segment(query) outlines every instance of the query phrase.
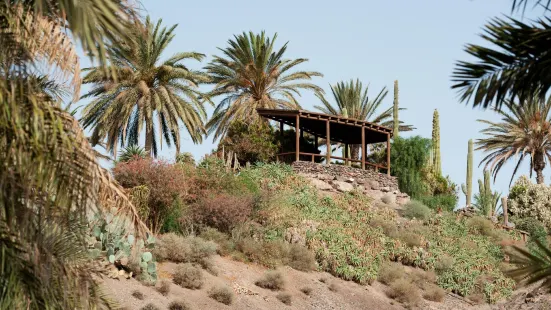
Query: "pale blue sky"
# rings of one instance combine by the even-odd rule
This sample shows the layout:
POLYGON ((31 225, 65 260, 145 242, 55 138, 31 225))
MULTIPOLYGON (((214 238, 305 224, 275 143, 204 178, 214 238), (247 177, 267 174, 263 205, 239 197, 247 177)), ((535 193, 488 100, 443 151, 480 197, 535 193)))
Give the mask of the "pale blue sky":
MULTIPOLYGON (((250 30, 257 32, 264 30, 270 35, 278 33, 277 46, 289 41, 286 58, 308 57, 309 61, 300 68, 324 73, 324 78, 318 78, 313 81, 329 92, 329 83, 358 78, 366 84, 370 83, 370 95, 374 96, 385 86, 390 89, 385 103, 391 106, 393 80, 400 82, 400 106, 408 109, 399 115, 402 120, 418 128, 408 135, 431 136, 433 110, 438 109, 440 114, 443 172, 458 184, 465 183, 467 140, 481 137, 479 130, 483 127, 475 121, 480 118, 497 119, 491 111, 476 110, 458 102, 455 91, 451 90, 450 77, 455 61, 468 59, 462 47, 467 43, 482 42, 478 35, 486 21, 493 17, 510 13, 511 1, 505 0, 406 0, 366 1, 354 0, 328 1, 282 0, 276 1, 228 0, 194 1, 168 0, 143 0, 143 9, 155 19, 162 18, 165 25, 179 24, 175 38, 165 53, 165 58, 182 51, 194 51, 206 54, 208 59, 201 64, 194 63, 192 67, 199 68, 207 63, 214 54, 220 54, 216 47, 225 47, 227 40, 235 34, 250 30)), ((181 150, 190 152, 198 159, 216 147, 210 137, 201 145, 194 145, 187 137, 181 150)), ((503 193, 507 190, 513 163, 503 169, 494 187, 503 193)), ((304 93, 299 102, 306 109, 312 109, 319 101, 310 93, 304 93)), ((172 160, 175 150, 163 148, 161 156, 172 160)), ((482 168, 476 168, 473 188, 477 192, 476 180, 482 176, 482 168)), ((541 11, 527 11, 525 18, 536 18, 541 11)), ((475 164, 479 163, 483 156, 482 152, 475 152, 475 164)), ((551 169, 545 170, 547 184, 551 176, 551 169)), ((528 164, 519 172, 528 174, 528 164)), ((464 195, 460 193, 460 205, 464 205, 464 195)))

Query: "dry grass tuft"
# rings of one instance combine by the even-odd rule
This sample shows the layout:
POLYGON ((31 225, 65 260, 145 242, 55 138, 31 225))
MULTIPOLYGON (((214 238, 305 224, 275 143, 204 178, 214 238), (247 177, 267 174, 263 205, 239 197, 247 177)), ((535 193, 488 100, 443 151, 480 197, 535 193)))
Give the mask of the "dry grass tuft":
POLYGON ((304 287, 299 290, 304 294, 308 296, 311 296, 313 290, 311 289, 313 288, 308 287, 304 287))
POLYGON ((231 305, 234 299, 234 293, 231 288, 225 285, 217 285, 213 287, 208 291, 208 296, 213 299, 217 301, 226 305, 231 305))
POLYGON ((292 296, 290 293, 284 292, 282 292, 278 294, 277 293, 276 297, 278 300, 287 305, 292 305, 292 296))
POLYGON ((201 238, 192 236, 185 237, 172 233, 166 233, 168 234, 161 235, 156 243, 153 253, 158 261, 171 261, 177 263, 197 263, 203 265, 205 260, 208 260, 212 255, 216 254, 217 246, 214 242, 205 240, 201 238))
POLYGON ((279 271, 269 271, 265 273, 263 277, 255 282, 255 285, 259 286, 259 287, 272 290, 283 290, 285 286, 285 280, 281 272, 279 271))
POLYGON ((478 216, 476 216, 471 218, 467 221, 467 225, 472 232, 489 237, 497 237, 498 235, 497 231, 496 231, 494 223, 488 219, 478 216))
POLYGON ((168 295, 170 291, 170 287, 171 285, 170 281, 166 280, 162 280, 160 283, 160 285, 157 289, 158 292, 164 296, 166 296, 168 295))
POLYGON ((486 301, 486 299, 483 293, 479 293, 475 294, 471 294, 465 297, 469 300, 476 304, 480 305, 485 303, 486 301))
POLYGON ((340 290, 340 286, 335 282, 332 282, 328 287, 329 290, 333 292, 338 292, 340 290))
POLYGON ((446 291, 443 289, 433 284, 426 287, 423 293, 423 297, 424 299, 436 302, 442 302, 444 299, 446 295, 446 291))
POLYGON ((398 263, 385 263, 380 268, 377 280, 382 283, 388 285, 390 285, 392 282, 405 276, 405 271, 402 265, 398 263))
POLYGON ((418 288, 410 281, 404 278, 402 278, 395 281, 390 284, 390 290, 387 291, 387 294, 389 297, 394 299, 409 306, 414 306, 418 305, 421 301, 421 296, 418 288))
POLYGON ((419 287, 422 289, 424 289, 432 284, 433 284, 437 281, 435 273, 431 271, 427 271, 420 269, 415 269, 411 272, 410 276, 411 280, 419 287))
POLYGON ((178 301, 173 301, 169 304, 168 309, 169 310, 191 310, 191 308, 185 301, 181 300, 176 300, 178 301))
POLYGON ((201 269, 194 266, 191 264, 187 263, 178 265, 174 274, 173 279, 174 283, 185 288, 192 289, 199 289, 203 286, 204 282, 204 278, 201 269))
POLYGON ((436 261, 435 265, 435 269, 438 274, 440 274, 452 268, 455 262, 453 257, 452 257, 448 255, 443 255, 436 261))
POLYGON ((318 280, 322 283, 326 283, 328 280, 328 278, 327 277, 323 277, 318 280))
POLYGON ((132 296, 137 299, 140 300, 144 300, 145 297, 143 293, 137 290, 136 290, 132 292, 132 296))
POLYGON ((148 304, 141 308, 141 310, 160 310, 160 308, 159 308, 153 304, 151 303, 148 304))
POLYGON ((316 260, 314 254, 309 250, 306 247, 295 244, 290 246, 289 257, 289 261, 288 265, 294 269, 306 272, 314 270, 316 267, 316 260))

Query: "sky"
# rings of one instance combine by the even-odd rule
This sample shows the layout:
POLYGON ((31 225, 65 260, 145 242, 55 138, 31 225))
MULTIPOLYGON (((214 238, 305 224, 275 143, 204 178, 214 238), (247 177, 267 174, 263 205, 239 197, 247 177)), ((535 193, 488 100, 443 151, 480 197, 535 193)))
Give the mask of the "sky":
MULTIPOLYGON (((466 43, 484 43, 479 36, 485 23, 495 16, 510 15, 511 0, 388 0, 384 1, 348 0, 333 1, 289 0, 269 1, 235 0, 186 1, 176 0, 143 0, 143 15, 148 14, 155 20, 162 18, 164 25, 178 24, 175 37, 164 53, 165 59, 177 52, 196 51, 207 55, 207 59, 201 63, 187 62, 190 67, 200 69, 215 55, 221 54, 218 48, 225 48, 230 38, 245 31, 259 32, 263 30, 269 35, 278 34, 276 46, 289 42, 285 58, 309 58, 297 69, 321 72, 324 76, 313 81, 328 93, 330 84, 357 78, 369 86, 369 94, 375 97, 384 86, 390 90, 384 102, 385 107, 391 107, 393 80, 399 80, 400 107, 408 109, 400 113, 400 119, 415 126, 416 130, 401 136, 419 135, 431 138, 433 110, 438 109, 440 117, 442 169, 458 185, 465 183, 468 140, 483 137, 479 132, 483 127, 476 119, 499 120, 494 112, 477 109, 459 102, 456 91, 451 89, 451 76, 456 60, 470 60, 463 50, 466 43)), ((197 160, 216 147, 211 136, 200 145, 194 145, 187 136, 182 143, 182 152, 191 152, 197 160)), ((492 189, 506 193, 514 165, 511 161, 500 173, 492 189)), ((303 108, 312 110, 320 101, 311 93, 304 92, 299 100, 303 108)), ((529 20, 541 16, 541 10, 527 10, 523 18, 518 13, 515 17, 529 20)), ((475 166, 473 192, 478 192, 477 180, 482 177, 482 167, 475 166)), ((174 159, 174 150, 164 147, 160 154, 167 159, 174 159)), ((476 151, 473 159, 477 165, 483 157, 483 152, 476 151)), ((528 161, 518 175, 529 173, 528 161)), ((546 184, 551 176, 551 169, 545 169, 546 184)), ((459 190, 460 206, 464 205, 465 197, 459 190)))

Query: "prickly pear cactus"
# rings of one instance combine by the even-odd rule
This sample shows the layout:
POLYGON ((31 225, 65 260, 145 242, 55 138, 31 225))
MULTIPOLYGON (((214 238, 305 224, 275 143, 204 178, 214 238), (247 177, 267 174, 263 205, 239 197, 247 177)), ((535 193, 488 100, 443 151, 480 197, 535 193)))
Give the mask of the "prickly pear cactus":
POLYGON ((155 239, 151 236, 147 236, 147 240, 137 239, 134 235, 130 220, 119 216, 114 212, 97 214, 91 224, 91 233, 89 241, 89 255, 94 259, 102 259, 111 271, 107 274, 111 277, 117 277, 124 276, 128 278, 138 275, 140 280, 153 284, 155 284, 157 277, 156 263, 151 252, 155 244, 155 239))

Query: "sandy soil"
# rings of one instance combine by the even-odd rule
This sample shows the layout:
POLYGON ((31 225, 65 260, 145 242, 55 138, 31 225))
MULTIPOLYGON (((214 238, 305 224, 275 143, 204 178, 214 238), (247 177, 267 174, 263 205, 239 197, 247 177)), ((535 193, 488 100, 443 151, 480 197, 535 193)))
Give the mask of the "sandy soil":
MULTIPOLYGON (((188 290, 172 283, 170 293, 166 297, 157 292, 154 287, 148 287, 133 279, 128 280, 104 279, 104 286, 113 298, 129 309, 140 309, 148 303, 152 303, 161 309, 166 309, 172 300, 183 299, 194 309, 284 309, 355 310, 366 309, 397 310, 406 308, 385 296, 386 286, 376 282, 369 286, 364 286, 342 280, 325 273, 314 272, 306 273, 287 267, 279 268, 285 276, 287 282, 285 291, 292 295, 292 305, 288 306, 282 303, 275 297, 279 293, 257 287, 254 282, 262 276, 267 269, 260 266, 238 262, 230 259, 217 256, 213 258, 218 270, 218 276, 214 276, 204 271, 206 282, 201 290, 188 290), (207 291, 214 285, 219 283, 226 284, 234 290, 236 297, 232 305, 228 306, 217 302, 207 296, 207 291), (132 294, 136 289, 145 295, 144 301, 134 298, 132 294), (311 295, 307 296, 300 291, 304 286, 312 289, 311 295), (330 290, 329 285, 335 283, 337 291, 330 290), (320 282, 322 278, 326 279, 325 283, 320 282)), ((456 298, 449 295, 443 303, 424 302, 419 308, 424 309, 446 310, 459 309, 491 309, 487 306, 471 306, 456 298)), ((158 264, 160 279, 170 279, 176 264, 172 263, 158 264)))

